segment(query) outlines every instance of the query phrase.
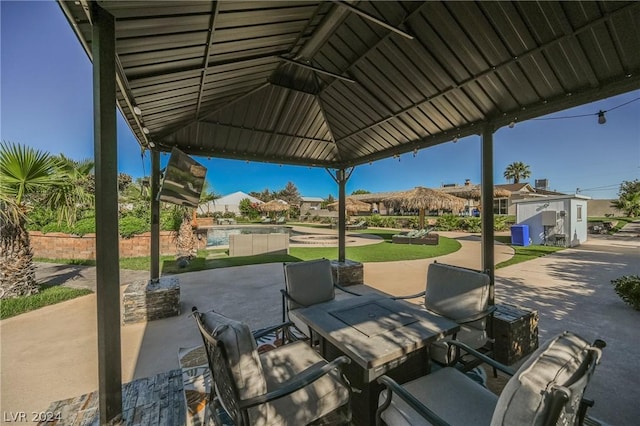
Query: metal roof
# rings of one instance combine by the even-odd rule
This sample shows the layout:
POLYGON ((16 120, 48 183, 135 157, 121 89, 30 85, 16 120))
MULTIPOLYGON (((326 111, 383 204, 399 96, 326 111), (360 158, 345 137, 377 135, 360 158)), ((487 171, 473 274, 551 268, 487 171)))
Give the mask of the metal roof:
MULTIPOLYGON (((282 1, 175 1, 122 1, 98 3, 116 17, 116 42, 119 106, 142 147, 152 144, 166 152, 174 146, 195 155, 339 168, 347 167, 430 146, 478 132, 487 122, 498 127, 640 88, 640 1, 446 2, 376 1, 344 2, 282 1)), ((91 41, 90 8, 85 0, 59 3, 89 56, 91 41)))

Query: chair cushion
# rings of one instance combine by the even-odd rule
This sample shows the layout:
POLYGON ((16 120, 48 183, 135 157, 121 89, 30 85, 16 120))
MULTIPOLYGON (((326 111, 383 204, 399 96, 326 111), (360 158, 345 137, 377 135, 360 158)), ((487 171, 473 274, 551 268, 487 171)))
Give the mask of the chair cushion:
MULTIPOLYGON (((404 384, 403 387, 430 409, 453 426, 458 425, 463 426, 488 424, 494 411, 498 399, 496 395, 454 368, 447 367, 430 374, 404 384)), ((394 393, 390 406, 382 414, 382 418, 387 425, 404 426, 430 425, 427 421, 412 409, 394 393)), ((386 399, 386 390, 380 394, 379 405, 386 399)))
POLYGON ((488 305, 489 287, 490 278, 487 274, 454 266, 436 263, 431 263, 428 268, 425 301, 425 308, 455 320, 466 318, 486 310, 488 305))
POLYGON ((584 371, 581 367, 588 357, 591 346, 587 341, 569 332, 565 332, 548 341, 532 354, 530 358, 521 366, 505 387, 500 397, 490 425, 521 424, 540 425, 544 423, 551 400, 551 390, 554 385, 566 385, 576 379, 576 373, 584 371))
MULTIPOLYGON (((286 280, 287 291, 291 297, 304 306, 308 306, 334 299, 335 295, 331 265, 329 260, 325 259, 316 260, 285 264, 284 268, 286 280)), ((289 310, 297 309, 302 306, 288 299, 289 310)))
POLYGON ((214 312, 209 312, 201 315, 203 326, 214 338, 223 344, 229 363, 229 367, 239 394, 240 399, 246 399, 261 395, 266 392, 267 386, 258 354, 255 340, 248 326, 241 322, 226 317, 214 312))
MULTIPOLYGON (((337 377, 337 373, 333 372, 324 376, 306 387, 286 396, 265 404, 261 413, 250 409, 251 424, 258 425, 290 425, 294 426, 306 424, 322 417, 349 402, 349 392, 337 377)), ((327 362, 304 342, 296 342, 262 354, 260 356, 269 392, 276 389, 283 383, 296 376, 309 367, 317 365, 323 365, 327 362)))

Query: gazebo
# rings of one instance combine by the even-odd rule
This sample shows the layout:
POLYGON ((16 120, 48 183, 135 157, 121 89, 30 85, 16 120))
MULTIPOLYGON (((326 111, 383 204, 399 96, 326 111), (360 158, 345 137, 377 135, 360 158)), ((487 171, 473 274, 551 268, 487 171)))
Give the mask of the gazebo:
MULTIPOLYGON (((350 197, 347 197, 345 201, 345 208, 347 213, 352 214, 360 212, 366 212, 370 211, 371 207, 368 203, 363 202, 350 197)), ((338 202, 331 203, 327 205, 327 208, 332 209, 338 210, 341 201, 336 201, 338 202)))
POLYGON ((100 415, 101 423, 108 423, 122 413, 120 357, 120 300, 118 266, 116 106, 122 113, 142 148, 151 152, 152 168, 151 280, 159 277, 159 204, 156 200, 159 184, 160 154, 176 147, 192 155, 327 168, 339 186, 339 261, 345 261, 345 185, 355 166, 470 136, 481 135, 482 195, 482 264, 493 280, 493 134, 498 128, 640 88, 640 34, 637 30, 640 2, 514 2, 340 2, 311 1, 307 2, 76 2, 58 1, 61 8, 94 66, 94 124, 96 164, 97 277, 100 415))

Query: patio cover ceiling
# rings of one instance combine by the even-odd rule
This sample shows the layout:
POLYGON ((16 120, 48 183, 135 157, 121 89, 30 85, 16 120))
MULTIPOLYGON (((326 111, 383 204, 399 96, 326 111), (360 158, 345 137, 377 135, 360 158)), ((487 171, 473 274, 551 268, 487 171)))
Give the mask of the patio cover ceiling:
MULTIPOLYGON (((498 127, 640 88, 640 2, 585 1, 499 2, 325 2, 297 1, 139 2, 98 2, 116 18, 117 96, 119 106, 141 145, 169 151, 173 145, 190 154, 257 161, 343 168, 442 143, 480 131, 487 123, 498 127)), ((91 20, 87 1, 58 2, 87 52, 91 56, 91 20)))

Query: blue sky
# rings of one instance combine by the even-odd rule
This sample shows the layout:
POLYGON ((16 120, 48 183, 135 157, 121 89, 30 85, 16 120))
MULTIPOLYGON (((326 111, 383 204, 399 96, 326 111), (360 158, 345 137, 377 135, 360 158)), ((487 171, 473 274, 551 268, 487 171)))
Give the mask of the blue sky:
MULTIPOLYGON (((62 153, 76 159, 93 158, 91 64, 59 8, 53 1, 35 2, 18 2, 0 1, 1 28, 0 41, 0 136, 2 140, 21 143, 56 154, 62 153)), ((507 183, 502 174, 507 165, 515 161, 522 161, 529 165, 532 172, 531 180, 549 178, 550 189, 571 193, 580 188, 582 194, 597 198, 615 198, 621 181, 640 178, 640 100, 608 113, 606 125, 599 125, 595 116, 569 119, 535 120, 519 123, 513 128, 504 128, 497 131, 494 138, 494 153, 495 183, 507 183)), ((417 185, 438 187, 446 183, 480 182, 480 136, 472 136, 463 139, 422 150, 414 157, 411 153, 402 155, 400 159, 388 159, 357 167, 347 185, 347 193, 357 189, 365 189, 373 192, 409 189, 417 185)), ((294 182, 303 195, 325 197, 329 194, 337 195, 337 186, 324 169, 202 158, 195 157, 209 169, 207 177, 216 193, 225 194, 239 190, 243 191, 280 190, 290 181, 294 182)), ((119 116, 118 127, 119 170, 137 177, 150 173, 149 156, 142 158, 136 141, 125 122, 119 116)), ((640 90, 557 113, 548 117, 595 114, 600 110, 608 110, 640 97, 640 90)), ((162 164, 168 160, 168 155, 162 155, 162 164)))

